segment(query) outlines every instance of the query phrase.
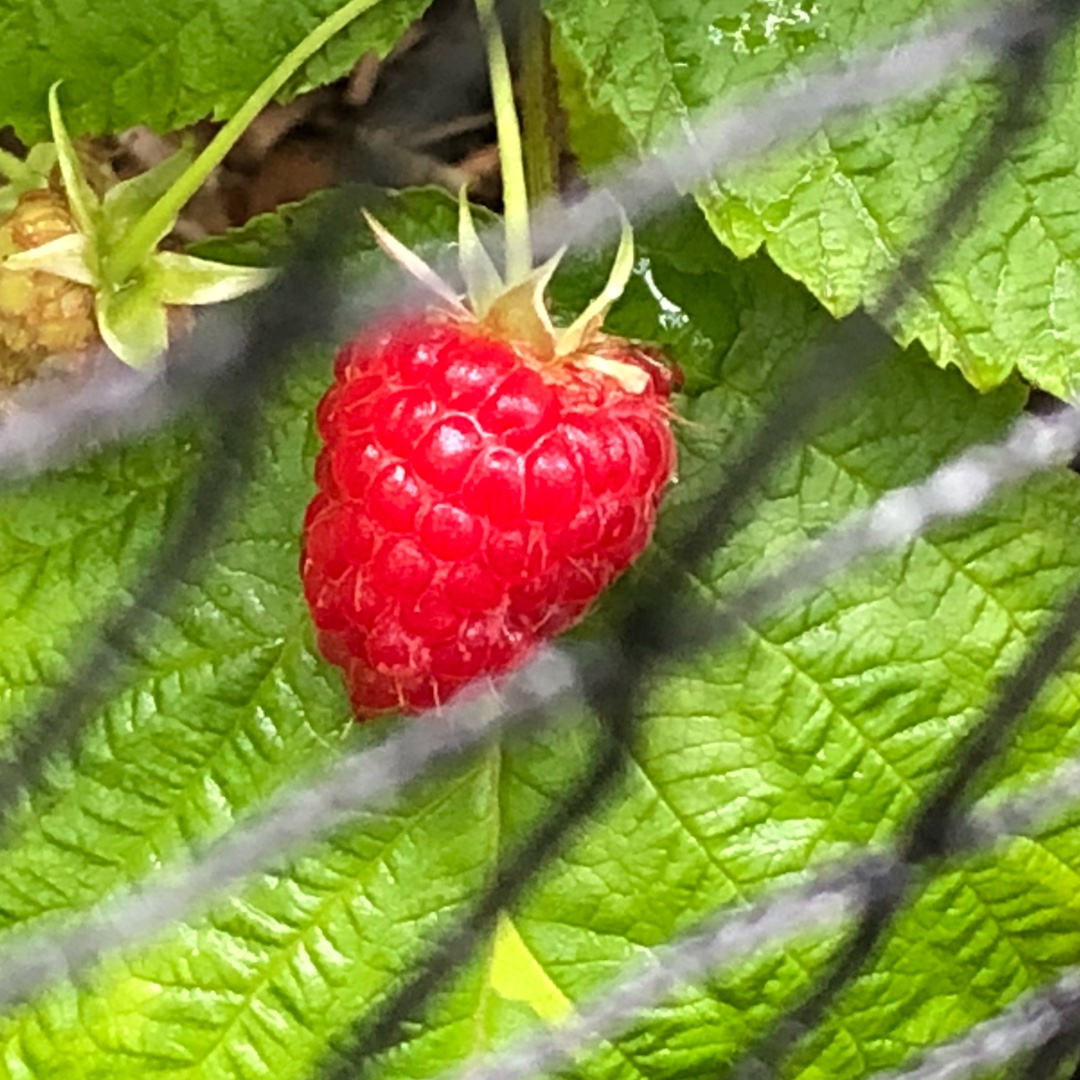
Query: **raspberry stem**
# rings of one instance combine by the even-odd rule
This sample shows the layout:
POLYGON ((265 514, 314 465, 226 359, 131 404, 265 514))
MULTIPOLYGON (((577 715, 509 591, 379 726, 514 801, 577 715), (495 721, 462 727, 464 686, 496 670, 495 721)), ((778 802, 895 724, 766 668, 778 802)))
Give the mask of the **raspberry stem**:
POLYGON ((556 191, 556 152, 551 132, 552 123, 551 74, 548 41, 548 30, 544 15, 538 3, 524 3, 520 15, 520 93, 526 178, 529 200, 534 205, 556 191))
POLYGON ((521 132, 516 109, 508 59, 500 24, 492 0, 476 0, 476 8, 486 47, 502 175, 506 248, 506 282, 509 287, 526 280, 533 268, 532 251, 528 217, 528 201, 522 150, 521 132))
POLYGON ((155 249, 161 236, 169 231, 182 209, 225 157, 260 111, 269 104, 293 75, 333 37, 359 16, 374 6, 379 0, 350 0, 318 25, 295 47, 291 50, 249 97, 184 173, 139 221, 130 230, 111 252, 107 273, 113 283, 121 285, 140 267, 155 249))

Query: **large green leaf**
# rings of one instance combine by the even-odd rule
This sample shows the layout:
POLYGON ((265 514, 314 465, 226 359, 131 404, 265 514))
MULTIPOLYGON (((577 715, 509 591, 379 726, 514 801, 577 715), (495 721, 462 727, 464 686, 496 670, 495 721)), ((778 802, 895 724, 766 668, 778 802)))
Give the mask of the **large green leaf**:
MULTIPOLYGON (((589 824, 431 1013, 380 1066, 385 1077, 424 1076, 564 1012, 620 968, 715 907, 757 896, 826 859, 886 839, 940 772, 950 750, 1080 568, 1073 523, 1080 506, 1077 478, 1062 470, 1003 497, 981 516, 854 570, 746 631, 729 648, 670 666, 646 704, 646 724, 618 800, 589 824)), ((585 757, 593 726, 584 718, 576 729, 525 735, 423 785, 391 813, 372 814, 143 948, 103 963, 84 985, 53 988, 0 1023, 0 1077, 306 1078, 350 1020, 397 982, 423 942, 454 917, 505 848, 548 806, 585 757)), ((9 935, 83 907, 225 828, 306 766, 336 755, 348 719, 335 676, 313 655, 297 576, 298 534, 314 449, 309 418, 323 375, 298 372, 270 409, 258 474, 227 535, 132 663, 127 688, 94 718, 72 760, 58 762, 22 810, 0 854, 0 909, 9 935)), ((874 975, 857 984, 802 1057, 811 1076, 859 1077, 991 1012, 1075 955, 1078 830, 1064 827, 944 875, 902 921, 874 975)), ((680 406, 681 472, 651 558, 663 558, 673 531, 694 509, 805 350, 832 322, 817 304, 761 256, 739 265, 687 210, 642 239, 639 269, 613 321, 623 332, 667 343, 689 379, 680 406)), ((0 562, 6 716, 61 677, 77 622, 116 594, 123 574, 155 544, 199 450, 187 431, 103 457, 1 496, 0 562)), ((834 410, 777 469, 731 545, 698 574, 702 592, 719 596, 891 486, 912 481, 972 440, 992 438, 1018 413, 1023 397, 1016 384, 983 397, 912 349, 834 410)), ((582 1076, 706 1076, 825 961, 828 939, 776 950, 640 1019, 632 1034, 581 1059, 582 1076)), ((1049 687, 995 777, 1016 786, 1079 747, 1072 668, 1049 687)), ((449 200, 423 193, 380 215, 407 241, 450 235, 456 213, 449 200)), ((559 285, 558 308, 579 309, 607 272, 601 258, 569 268, 559 285)), ((238 245, 247 258, 273 231, 264 220, 238 245)), ((388 725, 372 724, 361 735, 380 739, 388 725)), ((603 633, 602 613, 582 632, 603 633)))
MULTIPOLYGON (((895 36, 914 18, 951 12, 964 5, 948 0, 880 0, 869 6, 856 0, 665 0, 547 0, 574 146, 588 165, 605 163, 629 150, 653 148, 727 94, 740 99, 793 69, 895 36)), ((917 235, 943 193, 951 168, 982 130, 996 97, 986 82, 963 81, 912 105, 879 110, 867 122, 839 124, 700 194, 700 203, 719 238, 742 257, 765 245, 776 263, 807 286, 836 315, 873 303, 906 245, 917 235)), ((999 385, 1014 369, 1061 397, 1080 393, 1080 308, 1075 256, 1080 248, 1080 144, 1075 137, 1080 115, 1075 43, 1067 42, 1058 54, 1045 124, 1034 141, 1015 154, 978 213, 977 223, 934 272, 928 285, 891 328, 902 344, 919 339, 941 365, 955 364, 980 389, 999 385)))
MULTIPOLYGON (((96 0, 92 5, 71 0, 42 4, 29 0, 0 0, 0 69, 15 75, 0 84, 0 126, 11 125, 28 144, 48 137, 47 94, 50 84, 63 79, 65 115, 74 133, 115 133, 138 123, 166 132, 209 116, 228 118, 275 66, 319 22, 342 5, 338 0, 266 0, 256 6, 242 0, 179 0, 164 5, 153 1, 96 0)), ((386 54, 408 25, 424 11, 429 0, 381 0, 325 48, 292 83, 292 92, 322 84, 345 74, 366 50, 386 54)))

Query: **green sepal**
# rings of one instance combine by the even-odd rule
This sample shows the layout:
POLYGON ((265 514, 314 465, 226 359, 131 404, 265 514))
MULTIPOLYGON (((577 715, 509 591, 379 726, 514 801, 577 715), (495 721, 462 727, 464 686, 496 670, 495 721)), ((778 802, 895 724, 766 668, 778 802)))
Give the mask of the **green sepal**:
POLYGON ((264 286, 274 278, 276 271, 271 269, 232 265, 174 252, 159 252, 154 256, 152 268, 152 281, 155 293, 162 303, 176 305, 203 305, 231 300, 264 286))
MULTIPOLYGON (((620 241, 605 287, 566 330, 554 328, 545 303, 545 292, 565 252, 565 247, 518 283, 507 286, 478 236, 464 187, 458 196, 458 235, 460 268, 466 287, 468 306, 464 305, 445 280, 365 211, 365 216, 379 246, 401 267, 424 284, 457 317, 471 317, 492 337, 526 346, 541 360, 554 360, 587 350, 590 339, 597 336, 612 305, 623 295, 634 267, 634 245, 632 227, 621 207, 616 207, 621 222, 620 241)), ((594 367, 605 362, 620 381, 636 381, 641 375, 640 369, 594 357, 594 367)))
MULTIPOLYGON (((192 163, 195 149, 189 139, 179 150, 145 172, 121 182, 104 195, 102 230, 107 243, 115 243, 139 220, 145 216, 161 196, 165 194, 192 163)), ((164 224, 154 242, 155 246, 174 228, 175 220, 164 224)))
POLYGON ((0 148, 0 173, 7 178, 7 186, 20 188, 19 191, 37 189, 47 186, 50 171, 55 166, 57 158, 54 144, 46 142, 35 145, 29 152, 25 160, 0 148))
POLYGON ((42 142, 31 147, 23 164, 27 174, 41 183, 35 183, 35 187, 45 186, 48 182, 51 173, 58 161, 58 152, 54 142, 42 142))
POLYGON ((148 281, 141 281, 129 287, 116 291, 98 289, 95 300, 95 312, 100 333, 106 345, 122 362, 135 369, 147 366, 165 351, 168 343, 167 316, 165 307, 148 281))
POLYGON ((71 233, 34 248, 12 254, 1 260, 0 264, 9 270, 46 272, 85 285, 94 285, 96 280, 87 263, 87 239, 80 233, 71 233))
POLYGON ((419 281, 443 302, 452 313, 460 317, 469 317, 469 311, 449 284, 427 263, 398 240, 365 210, 364 217, 380 248, 403 269, 419 281))
POLYGON ((569 327, 559 332, 555 352, 555 356, 566 356, 578 351, 588 339, 599 331, 612 305, 623 295, 633 270, 634 260, 633 228, 620 206, 618 210, 621 222, 620 243, 606 284, 602 292, 595 298, 569 327))
POLYGON ((477 318, 483 318, 497 298, 505 291, 506 285, 490 256, 483 246, 476 229, 464 184, 459 191, 459 225, 458 234, 460 269, 463 277, 470 306, 477 318))
POLYGON ((101 333, 108 347, 125 363, 134 368, 146 366, 164 352, 168 344, 167 307, 207 304, 230 300, 262 287, 272 279, 276 271, 260 268, 229 265, 174 252, 155 252, 145 272, 137 281, 119 290, 99 289, 95 308, 101 333))
POLYGON ((58 98, 59 81, 49 88, 49 112, 53 138, 66 194, 73 216, 80 231, 90 243, 90 249, 96 248, 101 212, 101 202, 87 180, 82 166, 63 120, 58 98))

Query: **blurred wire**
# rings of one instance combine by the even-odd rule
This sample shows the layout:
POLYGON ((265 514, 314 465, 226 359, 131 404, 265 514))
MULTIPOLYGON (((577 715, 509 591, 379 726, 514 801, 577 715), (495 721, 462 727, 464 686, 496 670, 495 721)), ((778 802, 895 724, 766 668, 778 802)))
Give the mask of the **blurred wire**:
MULTIPOLYGON (((96 433, 114 437, 138 428, 142 407, 153 421, 195 402, 209 402, 212 424, 206 459, 182 518, 167 534, 161 551, 136 585, 132 602, 108 622, 70 681, 22 730, 15 760, 0 773, 0 813, 11 806, 23 784, 37 775, 49 754, 69 740, 106 689, 153 611, 166 602, 174 584, 205 551, 234 491, 247 475, 259 404, 300 343, 355 320, 356 311, 335 296, 333 241, 345 233, 340 217, 356 209, 343 199, 300 250, 274 291, 257 307, 250 331, 215 320, 212 342, 204 329, 187 352, 199 359, 192 367, 170 364, 162 385, 119 385, 79 413, 84 423, 102 422, 96 433), (115 404, 126 399, 129 413, 120 424, 115 404)), ((1017 43, 1036 41, 1043 54, 1066 20, 1060 4, 1044 3, 999 9, 883 53, 876 53, 768 97, 684 143, 682 159, 673 150, 629 173, 613 186, 635 218, 669 195, 673 178, 682 185, 753 157, 779 140, 813 130, 826 119, 940 83, 955 72, 958 56, 1003 52, 1037 88, 1037 55, 1017 43)), ((393 1041, 401 1021, 418 1013, 490 927, 501 908, 509 907, 620 777, 642 687, 657 661, 680 643, 666 614, 672 581, 666 578, 646 594, 622 625, 607 660, 586 672, 583 686, 602 722, 592 759, 571 791, 499 868, 469 917, 452 928, 403 983, 354 1034, 346 1058, 331 1075, 350 1075, 393 1041)), ((686 571, 726 536, 745 497, 822 403, 841 392, 870 361, 864 325, 850 319, 776 408, 711 502, 711 511, 682 542, 678 570, 686 571)), ((976 160, 950 191, 923 240, 903 262, 874 312, 888 322, 951 240, 950 225, 969 213, 1025 123, 1034 88, 1014 95, 976 160)), ((0 428, 0 472, 44 467, 58 450, 71 451, 70 433, 51 426, 52 406, 37 414, 23 413, 15 427, 0 428)), ((542 250, 569 233, 584 244, 600 238, 610 217, 586 201, 560 215, 551 210, 539 217, 537 245, 542 250)), ((941 834, 915 829, 906 855, 916 861, 940 854, 941 834)), ((96 946, 59 957, 67 966, 50 968, 46 978, 101 954, 96 946)), ((1048 651, 1031 664, 1033 692, 1039 688, 1048 651)), ((939 806, 953 809, 963 791, 956 789, 939 806)))
POLYGON ((1063 1066, 1075 1057, 1077 1050, 1077 1039, 1070 1027, 1074 1026, 1080 1006, 1079 1000, 1076 1007, 1058 1018, 1058 1033, 1040 1046, 1027 1062, 1021 1065, 1014 1066, 1010 1074, 1020 1080, 1063 1080, 1063 1066))
POLYGON ((1067 970, 1049 986, 1026 994, 997 1016, 974 1026, 957 1039, 928 1051, 916 1066, 876 1073, 870 1080, 961 1080, 990 1074, 1021 1055, 1039 1051, 1041 1047, 1052 1043, 1067 1024, 1075 1023, 1080 1014, 1080 967, 1067 970))
POLYGON ((901 906, 942 860, 954 854, 962 834, 962 801, 981 778, 982 771, 1005 744, 1006 739, 1080 635, 1080 585, 1076 585, 1049 626, 1004 683, 983 720, 977 724, 950 757, 944 777, 920 805, 899 838, 896 872, 871 894, 859 922, 826 973, 799 1003, 785 1012, 730 1068, 731 1074, 765 1065, 774 1070, 798 1039, 819 1024, 836 998, 876 959, 885 935, 901 906))
POLYGON ((872 553, 902 548, 935 525, 975 513, 1008 486, 1056 466, 1066 465, 1080 450, 1080 412, 1065 406, 1043 416, 1022 415, 1001 442, 972 446, 938 468, 923 481, 884 493, 870 509, 853 513, 774 572, 757 577, 741 592, 727 600, 723 608, 702 618, 684 611, 669 633, 679 639, 676 645, 700 647, 721 642, 741 624, 824 581, 829 575, 872 553))

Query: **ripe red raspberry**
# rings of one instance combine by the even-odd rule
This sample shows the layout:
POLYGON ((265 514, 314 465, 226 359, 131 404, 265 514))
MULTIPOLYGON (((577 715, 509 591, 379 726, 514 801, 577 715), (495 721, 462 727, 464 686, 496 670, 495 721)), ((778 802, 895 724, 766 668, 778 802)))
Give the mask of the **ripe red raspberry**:
POLYGON ((479 323, 436 314, 368 331, 346 346, 337 357, 335 381, 318 408, 318 427, 325 444, 317 462, 318 493, 307 510, 302 561, 304 586, 324 655, 343 669, 356 714, 363 719, 388 711, 416 711, 442 704, 473 678, 504 672, 521 662, 533 646, 578 622, 598 594, 631 564, 650 540, 663 490, 672 475, 676 455, 669 425, 670 374, 641 349, 622 340, 591 332, 588 349, 553 358, 500 339, 479 323))

